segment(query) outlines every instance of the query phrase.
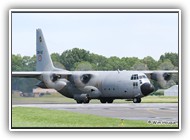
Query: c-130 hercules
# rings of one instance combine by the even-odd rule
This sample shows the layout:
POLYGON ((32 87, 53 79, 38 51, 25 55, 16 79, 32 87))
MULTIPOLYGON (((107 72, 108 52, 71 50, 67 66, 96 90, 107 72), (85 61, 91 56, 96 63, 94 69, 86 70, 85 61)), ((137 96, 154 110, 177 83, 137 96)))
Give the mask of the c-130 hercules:
POLYGON ((88 103, 92 99, 99 99, 101 103, 112 103, 116 99, 120 99, 133 100, 134 103, 141 103, 141 98, 148 95, 154 91, 154 86, 150 82, 147 76, 151 79, 158 81, 160 79, 166 80, 166 81, 170 79, 172 73, 177 73, 177 71, 125 71, 127 70, 121 71, 70 71, 59 69, 54 67, 45 42, 41 29, 36 29, 36 71, 30 71, 12 72, 12 77, 36 78, 41 81, 36 86, 43 88, 50 88, 54 89, 63 95, 69 98, 73 98, 78 103, 88 103))

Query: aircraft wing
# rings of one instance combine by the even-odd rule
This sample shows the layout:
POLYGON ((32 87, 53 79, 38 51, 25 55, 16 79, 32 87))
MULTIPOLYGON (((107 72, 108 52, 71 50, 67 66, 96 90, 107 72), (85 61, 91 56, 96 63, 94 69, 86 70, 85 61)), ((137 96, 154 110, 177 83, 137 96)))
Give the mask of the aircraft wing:
POLYGON ((37 78, 42 75, 45 74, 52 74, 53 73, 54 74, 67 76, 65 75, 71 75, 72 73, 68 71, 18 71, 16 72, 12 72, 12 77, 16 77, 29 78, 37 78))
POLYGON ((174 74, 179 72, 176 70, 157 70, 153 71, 140 71, 147 75, 155 73, 167 73, 174 74))
POLYGON ((42 72, 34 71, 19 71, 17 72, 12 72, 12 77, 17 77, 30 78, 36 78, 42 74, 42 72))
POLYGON ((162 80, 166 80, 166 81, 170 80, 172 74, 176 74, 179 72, 176 70, 159 70, 155 71, 140 71, 147 75, 148 78, 154 80, 158 81, 162 80))

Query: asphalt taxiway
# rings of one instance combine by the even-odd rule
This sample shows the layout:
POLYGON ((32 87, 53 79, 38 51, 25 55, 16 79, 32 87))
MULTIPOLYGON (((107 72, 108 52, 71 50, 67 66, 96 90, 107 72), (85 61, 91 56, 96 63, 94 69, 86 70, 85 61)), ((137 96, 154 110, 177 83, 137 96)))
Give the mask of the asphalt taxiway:
POLYGON ((173 121, 178 122, 178 104, 176 103, 142 103, 138 104, 130 103, 128 104, 23 104, 11 105, 14 107, 19 107, 17 106, 26 107, 34 107, 50 109, 55 110, 65 110, 69 111, 95 115, 116 118, 132 120, 143 120, 147 121, 151 120, 164 121, 173 121))

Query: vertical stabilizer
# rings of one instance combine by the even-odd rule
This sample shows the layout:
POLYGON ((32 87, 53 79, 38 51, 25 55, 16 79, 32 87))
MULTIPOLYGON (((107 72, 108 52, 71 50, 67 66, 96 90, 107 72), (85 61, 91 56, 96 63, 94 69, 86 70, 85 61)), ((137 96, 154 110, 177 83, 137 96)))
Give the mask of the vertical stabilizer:
POLYGON ((37 61, 36 66, 36 71, 51 71, 55 69, 53 65, 52 61, 47 48, 44 37, 43 36, 42 30, 41 29, 37 29, 36 32, 36 63, 37 61))

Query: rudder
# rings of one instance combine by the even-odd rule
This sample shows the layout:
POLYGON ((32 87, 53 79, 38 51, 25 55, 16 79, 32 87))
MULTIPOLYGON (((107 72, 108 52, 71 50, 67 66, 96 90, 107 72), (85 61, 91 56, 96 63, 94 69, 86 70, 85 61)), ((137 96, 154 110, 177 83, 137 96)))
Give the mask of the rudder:
POLYGON ((44 37, 43 36, 42 30, 41 29, 37 29, 36 32, 36 71, 51 71, 55 69, 53 65, 52 61, 47 48, 44 37))

